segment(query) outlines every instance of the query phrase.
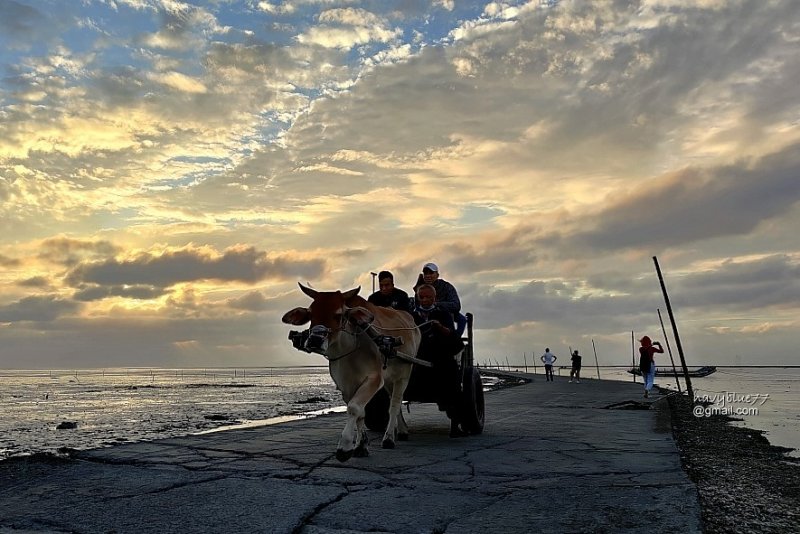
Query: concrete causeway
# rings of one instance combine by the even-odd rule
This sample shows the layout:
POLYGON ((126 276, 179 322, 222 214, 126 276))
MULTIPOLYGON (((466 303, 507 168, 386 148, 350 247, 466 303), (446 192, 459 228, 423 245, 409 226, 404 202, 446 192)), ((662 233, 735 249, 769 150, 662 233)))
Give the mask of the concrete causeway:
MULTIPOLYGON (((613 533, 702 532, 697 490, 681 469, 679 454, 666 419, 655 410, 606 409, 610 405, 642 400, 642 384, 584 379, 578 384, 559 376, 547 383, 542 375, 528 375, 532 383, 486 393, 486 426, 483 435, 449 439, 447 417, 433 405, 413 404, 406 415, 412 438, 392 450, 381 450, 379 433, 371 433, 370 456, 340 463, 333 457, 345 415, 340 413, 264 427, 242 429, 80 452, 73 460, 0 461, 0 533, 38 532, 113 533, 232 533, 249 532, 313 534, 396 533, 471 533, 602 532, 613 533)), ((648 403, 659 402, 656 394, 648 403)))

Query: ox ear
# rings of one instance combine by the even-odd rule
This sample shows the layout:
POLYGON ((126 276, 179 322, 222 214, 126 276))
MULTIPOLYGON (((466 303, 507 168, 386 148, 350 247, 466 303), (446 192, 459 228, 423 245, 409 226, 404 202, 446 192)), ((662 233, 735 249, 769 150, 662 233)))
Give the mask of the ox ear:
POLYGON ((303 292, 304 293, 313 299, 317 297, 318 292, 310 288, 305 286, 300 283, 298 283, 298 284, 300 288, 303 292))
POLYGON ((355 296, 359 293, 360 289, 360 285, 359 287, 355 288, 343 293, 342 295, 345 301, 346 301, 355 296))
POLYGON ((365 326, 371 324, 374 319, 374 315, 367 309, 363 307, 355 307, 347 309, 346 314, 348 320, 352 323, 365 326))
POLYGON ((299 307, 291 310, 285 314, 282 318, 282 322, 288 324, 297 325, 301 325, 306 323, 310 321, 311 317, 310 311, 306 308, 299 307))

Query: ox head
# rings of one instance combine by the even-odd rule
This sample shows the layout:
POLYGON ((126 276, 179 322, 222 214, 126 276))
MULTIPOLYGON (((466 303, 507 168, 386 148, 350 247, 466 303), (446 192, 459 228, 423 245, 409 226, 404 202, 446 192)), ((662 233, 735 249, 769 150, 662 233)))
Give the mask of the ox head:
POLYGON ((346 302, 359 293, 360 286, 343 293, 339 291, 331 292, 320 292, 298 284, 302 291, 312 299, 312 303, 306 308, 299 307, 291 310, 284 315, 282 319, 284 323, 295 325, 302 325, 310 322, 309 334, 304 347, 306 351, 327 355, 328 347, 331 340, 342 332, 347 322, 360 326, 368 325, 373 319, 372 315, 366 308, 358 307, 348 307, 346 302))

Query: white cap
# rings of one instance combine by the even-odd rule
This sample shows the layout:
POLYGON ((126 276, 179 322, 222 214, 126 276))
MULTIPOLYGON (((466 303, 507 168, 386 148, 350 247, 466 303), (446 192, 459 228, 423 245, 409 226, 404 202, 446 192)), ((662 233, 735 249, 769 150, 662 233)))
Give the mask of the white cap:
POLYGON ((438 272, 438 267, 435 263, 429 262, 424 265, 422 269, 424 272, 424 270, 428 270, 439 273, 438 272))

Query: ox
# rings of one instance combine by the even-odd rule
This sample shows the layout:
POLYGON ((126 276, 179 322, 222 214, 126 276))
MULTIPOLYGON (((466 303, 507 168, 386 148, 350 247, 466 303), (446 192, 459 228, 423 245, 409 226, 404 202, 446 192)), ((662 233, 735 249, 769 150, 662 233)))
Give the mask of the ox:
POLYGON ((282 321, 287 324, 302 325, 310 322, 309 336, 305 343, 304 350, 321 354, 329 360, 330 373, 347 406, 347 421, 338 444, 336 456, 339 461, 345 462, 352 456, 368 456, 367 437, 364 421, 365 406, 383 386, 390 395, 389 420, 382 442, 383 448, 395 448, 395 440, 406 438, 408 430, 401 411, 401 403, 412 369, 412 363, 397 357, 387 358, 382 354, 370 333, 375 333, 402 338, 401 352, 415 357, 422 337, 411 315, 403 311, 375 306, 358 295, 360 287, 344 292, 319 292, 299 284, 301 290, 314 300, 307 308, 296 308, 284 314, 282 321))

